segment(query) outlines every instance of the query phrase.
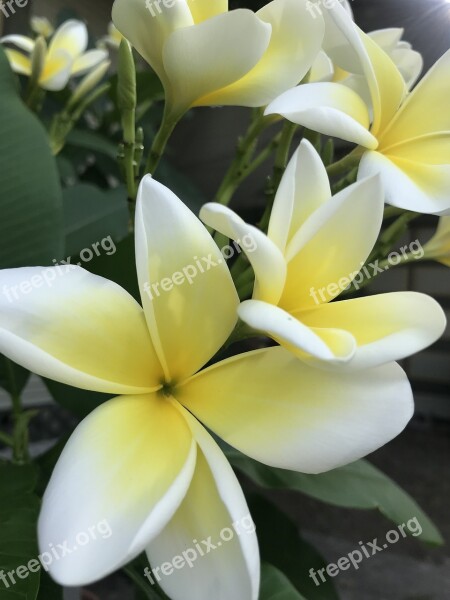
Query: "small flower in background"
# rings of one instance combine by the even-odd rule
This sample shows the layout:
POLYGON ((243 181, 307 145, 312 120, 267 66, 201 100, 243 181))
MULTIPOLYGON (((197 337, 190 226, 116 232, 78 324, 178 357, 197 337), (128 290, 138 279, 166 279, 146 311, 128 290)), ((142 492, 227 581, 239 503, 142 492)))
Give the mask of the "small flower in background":
POLYGON ((97 48, 105 48, 106 45, 115 49, 118 49, 123 38, 124 37, 118 30, 111 21, 108 26, 108 34, 99 40, 97 44, 97 48))
POLYGON ((431 259, 440 262, 446 266, 450 267, 450 217, 441 217, 436 231, 434 235, 423 248, 425 252, 424 257, 426 259, 431 259))
POLYGON ((257 229, 248 225, 227 207, 212 203, 202 207, 201 218, 205 223, 235 240, 242 239, 246 235, 254 236, 257 250, 247 254, 255 272, 256 280, 253 299, 242 303, 238 310, 240 318, 254 329, 266 333, 301 359, 324 366, 337 365, 341 368, 358 369, 371 367, 402 359, 434 343, 445 330, 445 317, 438 303, 427 295, 410 292, 398 292, 333 302, 349 285, 371 253, 379 234, 383 216, 383 194, 378 178, 374 177, 355 183, 332 198, 327 174, 319 155, 308 141, 304 140, 290 161, 277 192, 271 216, 267 237, 257 229))
POLYGON ((379 173, 385 190, 386 202, 399 208, 428 214, 445 215, 450 213, 450 125, 448 105, 450 74, 450 50, 442 56, 410 94, 402 74, 391 59, 374 40, 362 32, 338 3, 327 15, 333 19, 340 36, 333 37, 333 47, 327 48, 327 52, 334 62, 351 72, 363 72, 370 90, 371 104, 367 105, 358 93, 341 84, 324 82, 307 84, 288 90, 268 106, 265 114, 280 114, 290 120, 324 134, 361 145, 354 157, 356 161, 360 161, 358 179, 379 173))
POLYGON ((228 11, 228 0, 180 0, 175 3, 162 3, 155 0, 115 0, 112 13, 114 24, 155 71, 165 87, 169 112, 178 116, 192 106, 237 105, 256 107, 265 106, 283 91, 300 82, 309 70, 321 46, 324 32, 323 18, 314 18, 307 10, 308 0, 274 0, 256 13, 245 9, 228 11))
POLYGON ((45 17, 33 16, 30 21, 31 30, 39 36, 42 36, 47 39, 52 36, 55 30, 51 22, 45 17))
MULTIPOLYGON (((41 69, 38 82, 40 87, 49 91, 58 91, 64 88, 71 77, 75 77, 85 74, 108 58, 108 54, 105 50, 97 49, 87 51, 88 41, 88 33, 85 24, 76 20, 68 20, 57 29, 50 41, 48 48, 43 42, 39 46, 44 48, 41 69)), ((37 41, 22 35, 11 34, 0 39, 1 43, 14 45, 22 51, 8 48, 5 50, 12 68, 17 73, 30 76, 32 72, 33 56, 37 41)))

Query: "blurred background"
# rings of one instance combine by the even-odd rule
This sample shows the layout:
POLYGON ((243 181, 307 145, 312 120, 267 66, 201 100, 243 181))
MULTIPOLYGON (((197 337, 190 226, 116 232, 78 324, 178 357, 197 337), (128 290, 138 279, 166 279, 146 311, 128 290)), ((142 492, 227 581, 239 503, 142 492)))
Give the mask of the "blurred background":
MULTIPOLYGON (((371 461, 408 491, 437 524, 446 539, 450 540, 449 500, 450 494, 449 464, 450 452, 450 329, 443 338, 430 349, 406 361, 404 365, 413 384, 417 408, 415 417, 404 434, 370 457, 371 461)), ((409 539, 401 541, 385 553, 365 562, 359 570, 342 572, 334 582, 344 600, 450 600, 450 550, 448 542, 444 548, 432 549, 409 539)), ((176 170, 193 183, 203 202, 211 200, 233 156, 237 136, 245 130, 249 116, 248 110, 235 108, 193 110, 180 125, 170 143, 169 157, 176 170)), ((302 496, 279 492, 270 494, 296 521, 306 539, 311 539, 330 563, 359 546, 358 542, 384 537, 390 524, 377 513, 333 508, 302 496)), ((450 0, 353 0, 351 4, 358 24, 366 31, 389 27, 405 27, 404 38, 424 55, 426 70, 450 47, 450 0)), ((110 19, 112 0, 34 0, 6 19, 0 12, 1 33, 29 33, 30 15, 44 16, 56 23, 74 15, 86 22, 92 35, 98 38, 106 34, 106 26, 110 19)), ((32 425, 32 438, 36 453, 46 448, 65 431, 70 431, 84 411, 67 410, 55 403, 41 379, 31 377, 22 396, 27 406, 44 408, 32 425)), ((450 279, 448 269, 435 263, 422 263, 408 268, 395 269, 380 276, 372 286, 371 291, 418 290, 435 296, 450 317, 450 279)), ((233 199, 243 216, 256 220, 263 207, 265 182, 272 166, 268 163, 251 176, 233 199)), ((117 576, 113 581, 101 583, 83 592, 84 600, 128 600, 127 581, 117 576)), ((405 243, 418 239, 423 243, 430 237, 437 225, 434 217, 422 217, 416 221, 410 237, 405 243)), ((256 9, 265 3, 258 0, 231 1, 233 7, 243 6, 256 9)), ((9 410, 9 397, 0 390, 0 417, 9 410)), ((72 591, 66 598, 79 598, 80 591, 72 591)))

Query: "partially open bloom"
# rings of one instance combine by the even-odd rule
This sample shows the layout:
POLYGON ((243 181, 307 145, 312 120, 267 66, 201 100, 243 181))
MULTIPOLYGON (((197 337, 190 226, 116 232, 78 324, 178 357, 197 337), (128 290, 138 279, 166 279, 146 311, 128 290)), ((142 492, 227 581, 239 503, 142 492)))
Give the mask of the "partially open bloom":
POLYGON ((238 311, 240 318, 253 328, 266 333, 301 359, 321 366, 354 369, 366 368, 401 359, 424 348, 440 337, 445 329, 445 316, 439 305, 427 295, 410 292, 391 293, 334 302, 358 274, 371 252, 379 234, 383 213, 383 194, 378 178, 374 177, 358 182, 332 197, 327 174, 320 157, 309 142, 303 141, 288 166, 277 193, 268 230, 268 237, 247 224, 228 208, 217 204, 208 204, 203 207, 201 217, 207 224, 236 240, 247 234, 255 236, 257 250, 247 255, 255 271, 256 281, 253 299, 242 303, 238 311))
POLYGON ((265 106, 283 91, 300 82, 311 66, 321 46, 324 28, 323 18, 314 18, 306 9, 307 0, 274 0, 256 13, 243 9, 228 11, 228 0, 180 0, 165 2, 158 0, 115 0, 112 13, 113 21, 117 28, 132 44, 159 76, 165 88, 166 100, 170 113, 179 115, 192 106, 219 105, 265 106))
POLYGON ((44 37, 44 38, 48 38, 52 36, 54 32, 54 28, 50 21, 46 17, 33 16, 30 21, 31 28, 33 32, 44 37))
POLYGON ((449 267, 450 267, 450 217, 441 217, 436 231, 432 238, 424 246, 424 258, 435 260, 449 267))
MULTIPOLYGON (((51 91, 59 91, 66 86, 70 78, 85 74, 98 65, 108 57, 108 53, 104 50, 97 49, 86 51, 88 44, 88 33, 85 25, 81 21, 73 20, 68 20, 57 30, 51 40, 44 58, 43 65, 39 80, 39 84, 43 89, 51 91)), ((13 34, 3 37, 0 41, 4 43, 13 44, 23 52, 13 49, 5 49, 12 68, 17 73, 31 76, 32 62, 31 57, 35 47, 35 41, 25 36, 13 34)))
MULTIPOLYGON (((81 548, 49 566, 51 575, 61 584, 76 585, 94 581, 117 569, 145 550, 153 566, 171 560, 193 544, 193 540, 216 539, 218 532, 249 517, 245 499, 230 466, 199 420, 236 448, 269 465, 309 472, 320 472, 354 460, 381 446, 401 431, 412 414, 412 393, 404 373, 396 363, 357 373, 323 373, 299 361, 283 348, 268 348, 238 355, 201 370, 226 341, 236 322, 237 294, 224 259, 204 226, 169 189, 146 176, 140 186, 136 215, 136 262, 143 308, 120 286, 75 266, 5 270, 0 273, 0 352, 39 374, 73 386, 120 395, 97 408, 78 426, 63 451, 44 496, 39 523, 40 550, 63 539, 71 543, 78 533, 106 518, 113 535, 81 548)), ((259 562, 255 532, 248 531, 199 558, 194 568, 177 569, 159 583, 173 600, 256 600, 258 596, 259 562)))
POLYGON ((334 51, 328 49, 334 61, 347 71, 363 74, 367 81, 371 98, 370 106, 354 91, 340 84, 323 82, 299 86, 286 92, 269 105, 265 114, 279 114, 296 123, 302 124, 316 131, 358 144, 367 151, 363 153, 357 177, 364 178, 373 174, 380 174, 389 204, 412 211, 442 215, 450 213, 450 119, 447 105, 449 93, 450 50, 439 60, 409 95, 401 73, 390 58, 373 40, 358 29, 338 3, 333 10, 328 11, 341 34, 340 38, 334 40, 334 51))

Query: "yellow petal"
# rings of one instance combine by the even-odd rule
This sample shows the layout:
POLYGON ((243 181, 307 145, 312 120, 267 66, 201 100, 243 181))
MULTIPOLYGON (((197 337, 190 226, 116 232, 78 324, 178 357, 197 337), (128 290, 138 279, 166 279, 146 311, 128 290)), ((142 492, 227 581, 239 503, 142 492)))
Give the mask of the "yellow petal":
POLYGON ((383 211, 383 192, 379 179, 375 177, 348 187, 323 205, 310 217, 293 238, 287 250, 288 270, 285 287, 279 306, 289 312, 301 309, 313 308, 319 302, 330 301, 337 296, 349 285, 351 280, 360 270, 373 248, 381 227, 383 211))
POLYGON ((233 329, 237 319, 238 298, 230 273, 223 257, 214 241, 198 218, 166 187, 147 176, 142 181, 138 195, 136 213, 136 259, 141 296, 151 336, 168 381, 179 381, 194 373, 210 360, 226 340, 233 329))
POLYGON ((180 507, 171 521, 146 550, 153 571, 150 575, 172 600, 208 600, 215 599, 256 600, 258 596, 259 578, 259 555, 255 530, 244 495, 229 463, 209 434, 187 411, 183 411, 198 442, 197 464, 189 490, 180 507), (171 564, 175 556, 181 557, 176 566, 166 570, 166 576, 159 567, 165 563, 171 564), (190 558, 189 563, 183 556, 190 558))
POLYGON ((255 459, 272 466, 312 473, 322 472, 356 460, 386 443, 401 432, 411 417, 413 407, 411 390, 404 372, 395 364, 359 372, 345 373, 331 371, 327 372, 307 366, 283 348, 269 348, 240 355, 219 363, 200 373, 176 391, 177 399, 200 420, 229 444, 255 459))
POLYGON ((110 281, 93 275, 78 267, 61 266, 48 268, 33 267, 0 271, 0 342, 1 352, 16 362, 38 374, 76 387, 108 393, 144 393, 160 386, 163 373, 152 345, 142 309, 124 289, 110 281))
POLYGON ((192 15, 195 25, 205 20, 217 15, 228 11, 228 0, 186 0, 192 15))
POLYGON ((62 24, 57 30, 54 35, 49 46, 48 52, 50 57, 59 50, 63 50, 71 56, 72 60, 74 60, 83 53, 85 52, 88 44, 88 34, 86 26, 82 21, 71 19, 62 24))
POLYGON ((351 369, 368 368, 404 358, 422 350, 436 341, 444 332, 446 325, 445 315, 439 305, 429 296, 412 292, 400 292, 396 293, 383 294, 326 304, 306 313, 302 312, 299 316, 305 324, 311 327, 338 328, 353 334, 358 346, 355 357, 346 366, 351 369))
POLYGON ((84 585, 100 579, 132 560, 157 536, 179 507, 190 485, 196 462, 196 445, 185 419, 167 400, 154 394, 116 398, 100 406, 79 425, 67 443, 53 473, 44 496, 38 527, 40 552, 50 552, 51 547, 66 541, 71 551, 61 560, 53 560, 50 566, 50 574, 58 583, 69 586, 84 585))
POLYGON ((70 78, 73 65, 73 60, 70 54, 66 51, 62 49, 58 49, 51 54, 47 55, 43 70, 41 74, 39 84, 40 82, 41 87, 50 91, 60 91, 66 86, 70 78))
POLYGON ((178 0, 174 2, 158 2, 158 0, 115 0, 112 9, 112 19, 115 26, 122 35, 129 40, 138 52, 157 74, 163 83, 167 85, 162 59, 163 45, 172 32, 179 28, 188 27, 194 24, 193 17, 185 0, 178 0))
POLYGON ((13 71, 17 73, 30 76, 31 72, 31 64, 30 59, 23 54, 15 50, 10 49, 6 49, 5 52, 10 64, 13 71))
POLYGON ((194 104, 199 105, 218 104, 208 100, 208 95, 239 80, 257 64, 268 47, 271 33, 271 26, 261 20, 252 11, 241 9, 220 14, 197 25, 175 31, 168 39, 164 47, 163 56, 164 67, 170 83, 170 96, 168 100, 172 111, 178 114, 194 104))
POLYGON ((285 90, 298 84, 308 72, 320 50, 324 31, 323 19, 313 17, 307 9, 308 0, 274 0, 255 13, 261 21, 270 25, 272 29, 269 46, 261 59, 251 71, 235 83, 201 99, 198 103, 204 105, 223 105, 264 106, 285 90))
POLYGON ((108 52, 100 49, 92 50, 85 53, 76 59, 74 63, 72 68, 71 75, 79 76, 86 73, 95 67, 108 58, 108 52))

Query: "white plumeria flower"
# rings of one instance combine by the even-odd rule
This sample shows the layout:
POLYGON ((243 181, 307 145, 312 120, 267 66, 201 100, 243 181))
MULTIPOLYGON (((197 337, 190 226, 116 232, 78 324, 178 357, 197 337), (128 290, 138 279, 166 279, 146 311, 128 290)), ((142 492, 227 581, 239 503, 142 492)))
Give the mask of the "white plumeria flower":
POLYGON ((31 28, 33 32, 44 37, 45 38, 49 38, 54 32, 54 28, 51 22, 45 17, 33 16, 30 21, 31 28))
POLYGON ((108 26, 108 32, 107 36, 103 37, 98 43, 98 47, 104 47, 105 44, 113 48, 118 49, 124 37, 118 30, 112 22, 108 26))
POLYGON ((246 223, 227 207, 212 203, 202 207, 201 218, 205 223, 235 240, 243 239, 245 235, 253 235, 257 249, 247 255, 255 271, 256 280, 253 299, 242 303, 238 311, 240 318, 253 328, 266 333, 301 359, 322 367, 352 370, 372 367, 404 358, 430 345, 442 335, 447 323, 442 309, 432 298, 422 294, 410 292, 391 293, 334 302, 359 272, 372 250, 379 234, 383 215, 383 194, 378 178, 372 178, 356 183, 332 197, 325 167, 312 145, 305 140, 291 159, 278 190, 272 212, 267 236, 246 223))
MULTIPOLYGON (((205 227, 173 193, 147 176, 139 186, 136 215, 136 263, 143 308, 122 288, 77 266, 12 269, 0 273, 0 352, 36 373, 70 385, 120 396, 101 405, 78 426, 60 457, 45 494, 39 521, 40 551, 63 539, 72 544, 77 534, 106 519, 113 534, 77 550, 50 565, 50 575, 63 585, 82 585, 100 579, 146 551, 153 566, 173 559, 196 541, 216 537, 222 529, 249 516, 245 498, 229 464, 199 420, 233 446, 265 464, 311 473, 321 472, 358 459, 394 438, 405 426, 414 411, 411 390, 404 372, 396 363, 354 374, 322 372, 302 363, 283 348, 268 348, 238 355, 201 370, 227 339, 237 320, 238 297, 225 261, 205 227)), ((199 558, 194 567, 176 570, 159 583, 172 600, 257 600, 259 579, 259 558, 255 532, 248 531, 199 558)))
POLYGON ((450 50, 443 56, 409 95, 401 73, 386 53, 369 37, 358 29, 338 3, 328 14, 333 18, 340 35, 333 38, 333 46, 326 51, 337 65, 350 72, 363 73, 368 83, 371 99, 370 106, 354 91, 341 84, 324 82, 301 85, 286 92, 267 107, 266 114, 279 114, 292 121, 318 132, 358 144, 362 147, 358 178, 362 179, 374 174, 380 174, 386 194, 386 202, 397 207, 417 212, 441 215, 450 214, 450 119, 447 105, 450 91, 450 50))
POLYGON ((423 248, 425 253, 423 258, 432 259, 442 263, 446 266, 450 267, 450 217, 440 217, 436 232, 423 248))
MULTIPOLYGON (((48 91, 58 91, 65 88, 71 77, 83 75, 97 66, 108 57, 108 53, 104 50, 97 49, 86 51, 88 44, 88 33, 85 24, 76 20, 68 20, 58 28, 51 40, 48 48, 39 82, 39 86, 48 91)), ((0 42, 12 44, 24 52, 6 48, 6 53, 12 68, 17 73, 30 76, 32 67, 31 56, 35 46, 35 41, 25 36, 14 34, 3 37, 0 42)))
POLYGON ((321 46, 324 29, 323 19, 313 17, 307 10, 308 0, 274 0, 256 13, 246 9, 228 10, 228 0, 179 0, 169 3, 162 3, 155 0, 115 0, 112 15, 114 24, 158 75, 164 85, 169 113, 179 116, 191 106, 238 105, 255 107, 264 106, 285 90, 301 81, 310 68, 321 46))

